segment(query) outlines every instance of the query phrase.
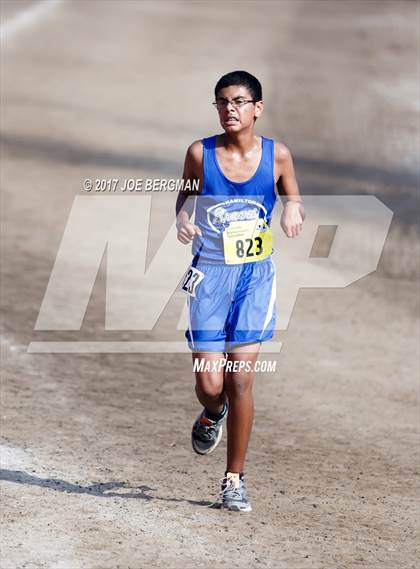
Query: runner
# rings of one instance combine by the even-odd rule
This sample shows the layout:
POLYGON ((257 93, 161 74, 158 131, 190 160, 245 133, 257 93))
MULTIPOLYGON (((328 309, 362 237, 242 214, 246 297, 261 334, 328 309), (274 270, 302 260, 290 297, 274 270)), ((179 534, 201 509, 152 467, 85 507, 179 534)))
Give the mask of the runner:
POLYGON ((294 238, 300 233, 305 216, 290 152, 286 146, 254 133, 254 123, 263 112, 262 89, 259 80, 245 71, 235 71, 223 76, 215 86, 215 104, 224 133, 193 142, 186 153, 183 180, 199 180, 199 194, 194 200, 192 192, 180 192, 176 206, 178 238, 184 245, 192 242, 193 261, 182 282, 182 289, 188 296, 189 327, 185 334, 191 351, 196 378, 196 395, 203 407, 192 428, 192 446, 195 452, 202 455, 211 453, 221 440, 223 422, 227 419, 227 462, 225 475, 221 480, 221 506, 234 511, 252 511, 245 489, 244 464, 253 421, 253 371, 262 341, 272 338, 276 319, 276 277, 272 254, 271 218, 278 192, 284 203, 280 226, 289 238, 294 238), (190 221, 195 205, 195 221, 190 221))

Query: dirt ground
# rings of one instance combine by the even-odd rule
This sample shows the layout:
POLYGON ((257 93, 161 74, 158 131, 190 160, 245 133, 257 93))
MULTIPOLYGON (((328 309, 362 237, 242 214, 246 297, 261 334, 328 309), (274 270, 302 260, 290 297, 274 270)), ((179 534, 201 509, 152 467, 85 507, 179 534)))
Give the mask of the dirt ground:
MULTIPOLYGON (((407 1, 160 2, 75 0, 53 4, 24 26, 4 37, 1 54, 2 212, 2 305, 3 309, 1 461, 2 531, 1 566, 5 568, 97 569, 155 567, 269 567, 293 569, 419 568, 417 547, 419 472, 418 435, 418 147, 418 3, 407 1), (283 343, 275 372, 255 376, 255 421, 247 461, 247 485, 254 512, 240 515, 207 507, 217 499, 218 481, 225 469, 225 440, 210 457, 197 457, 190 449, 190 427, 200 408, 196 398, 189 354, 34 354, 27 352, 30 341, 145 338, 140 333, 103 332, 106 265, 102 265, 81 332, 33 331, 73 199, 82 193, 83 178, 179 176, 186 147, 195 139, 219 131, 210 92, 221 73, 244 67, 262 80, 266 109, 257 131, 287 143, 293 152, 302 194, 374 194, 393 210, 394 217, 377 271, 344 288, 300 290, 289 327, 278 336, 283 343)), ((153 214, 162 230, 152 244, 152 256, 171 218, 175 197, 168 194, 156 197, 153 214)), ((2 2, 2 24, 7 25, 33 2, 2 2)))

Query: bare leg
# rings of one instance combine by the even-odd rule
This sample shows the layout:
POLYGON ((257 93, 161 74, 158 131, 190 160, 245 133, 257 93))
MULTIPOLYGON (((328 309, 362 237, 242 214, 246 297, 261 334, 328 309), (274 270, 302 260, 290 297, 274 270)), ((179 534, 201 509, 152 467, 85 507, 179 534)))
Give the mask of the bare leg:
MULTIPOLYGON (((226 395, 224 391, 224 369, 223 365, 217 365, 217 371, 198 371, 195 373, 196 377, 196 384, 195 388, 197 397, 201 404, 214 414, 219 414, 223 410, 223 406, 226 400, 226 395)), ((206 362, 221 362, 225 357, 223 353, 219 352, 194 352, 192 355, 193 361, 202 359, 206 362)))
POLYGON ((229 411, 227 419, 228 440, 227 441, 227 471, 237 473, 243 471, 245 462, 246 453, 251 432, 254 412, 253 397, 252 391, 254 374, 253 370, 256 359, 257 361, 260 344, 249 344, 245 346, 237 347, 228 354, 228 362, 242 362, 244 367, 239 371, 229 371, 228 364, 225 373, 225 389, 229 403, 229 411), (251 370, 246 370, 246 364, 248 364, 251 370))

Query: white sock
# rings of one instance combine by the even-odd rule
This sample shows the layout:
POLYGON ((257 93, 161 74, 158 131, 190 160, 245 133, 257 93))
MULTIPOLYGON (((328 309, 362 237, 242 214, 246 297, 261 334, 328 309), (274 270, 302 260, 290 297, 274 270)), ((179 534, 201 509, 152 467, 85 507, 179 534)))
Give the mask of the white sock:
POLYGON ((240 474, 238 473, 227 472, 226 475, 227 480, 236 488, 239 488, 240 484, 240 474))

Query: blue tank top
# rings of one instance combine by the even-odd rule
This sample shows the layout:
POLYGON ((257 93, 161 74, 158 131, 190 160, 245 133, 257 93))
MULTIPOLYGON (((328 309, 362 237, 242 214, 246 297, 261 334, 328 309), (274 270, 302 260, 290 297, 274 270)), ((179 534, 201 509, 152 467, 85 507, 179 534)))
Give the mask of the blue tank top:
POLYGON ((201 229, 203 236, 194 238, 192 245, 192 250, 195 260, 219 262, 224 263, 223 233, 231 221, 237 221, 255 219, 261 219, 261 222, 270 226, 273 209, 277 200, 276 187, 274 176, 274 140, 262 136, 262 151, 259 166, 251 178, 243 182, 237 182, 229 180, 222 171, 219 165, 216 154, 216 143, 217 135, 202 140, 203 146, 203 177, 202 192, 196 197, 195 216, 195 224, 201 229))

